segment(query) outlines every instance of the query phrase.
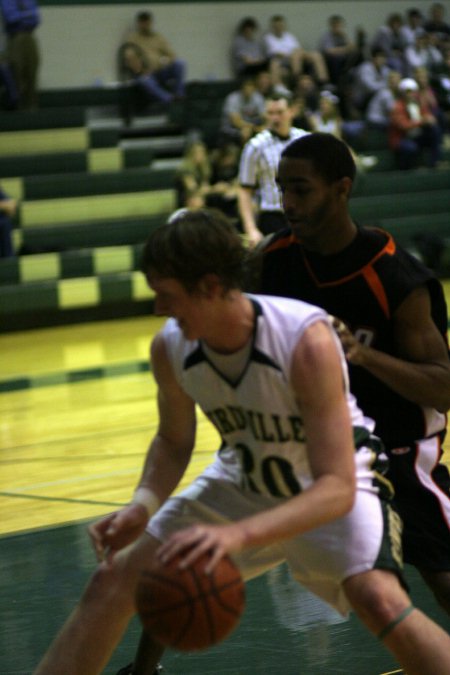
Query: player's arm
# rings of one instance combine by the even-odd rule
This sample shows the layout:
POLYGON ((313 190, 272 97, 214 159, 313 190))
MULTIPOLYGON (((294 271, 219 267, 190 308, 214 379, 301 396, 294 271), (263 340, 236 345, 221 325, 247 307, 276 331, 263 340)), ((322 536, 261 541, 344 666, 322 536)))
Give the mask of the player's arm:
POLYGON ((148 450, 140 480, 132 502, 119 511, 105 517, 89 528, 91 538, 99 559, 103 558, 106 552, 112 554, 135 540, 144 530, 149 519, 175 488, 181 479, 189 462, 194 445, 196 424, 194 403, 178 385, 168 358, 163 337, 159 333, 153 341, 151 351, 151 361, 154 375, 158 388, 157 398, 159 418, 159 426, 148 450))
POLYGON ((139 485, 152 490, 157 496, 160 503, 167 499, 181 480, 189 462, 194 447, 196 428, 195 403, 181 388, 176 379, 168 357, 164 340, 161 334, 158 334, 153 341, 151 349, 151 362, 154 376, 158 387, 157 398, 159 421, 158 429, 151 443, 148 451, 139 485))
POLYGON ((411 292, 396 311, 393 317, 394 333, 398 358, 360 344, 348 332, 342 331, 340 335, 348 360, 352 363, 363 367, 399 394, 416 404, 435 408, 443 413, 450 409, 450 363, 447 346, 432 319, 430 297, 426 287, 420 287, 411 292))
POLYGON ((255 190, 253 188, 245 186, 239 186, 238 193, 238 208, 240 217, 244 231, 248 237, 250 245, 255 246, 262 238, 262 234, 258 228, 256 223, 254 202, 253 199, 255 190))
POLYGON ((314 529, 345 515, 353 506, 356 486, 353 433, 344 388, 344 382, 339 353, 329 327, 323 322, 316 322, 307 328, 296 347, 291 368, 291 383, 296 394, 304 427, 308 457, 314 481, 310 487, 281 505, 262 514, 240 522, 246 546, 262 545, 293 537, 298 534, 314 529))
POLYGON ((163 561, 167 561, 180 551, 187 551, 183 564, 187 565, 206 551, 212 551, 211 560, 206 569, 210 571, 223 555, 256 546, 268 545, 314 529, 343 516, 351 510, 354 502, 356 485, 353 435, 344 390, 342 369, 337 348, 328 326, 322 322, 317 322, 307 329, 296 347, 292 362, 291 381, 297 396, 307 441, 307 450, 314 481, 310 487, 280 505, 231 524, 222 526, 197 525, 174 534, 161 547, 158 554, 163 561))

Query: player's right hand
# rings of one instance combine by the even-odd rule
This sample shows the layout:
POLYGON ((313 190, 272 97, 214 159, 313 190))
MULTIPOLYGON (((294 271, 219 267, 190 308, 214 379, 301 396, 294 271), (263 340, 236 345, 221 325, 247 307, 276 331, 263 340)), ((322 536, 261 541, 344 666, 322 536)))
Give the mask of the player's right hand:
POLYGON ((98 560, 101 561, 111 562, 115 552, 127 546, 137 539, 144 531, 148 521, 148 513, 143 505, 136 503, 131 503, 119 511, 108 515, 89 526, 88 531, 98 560))

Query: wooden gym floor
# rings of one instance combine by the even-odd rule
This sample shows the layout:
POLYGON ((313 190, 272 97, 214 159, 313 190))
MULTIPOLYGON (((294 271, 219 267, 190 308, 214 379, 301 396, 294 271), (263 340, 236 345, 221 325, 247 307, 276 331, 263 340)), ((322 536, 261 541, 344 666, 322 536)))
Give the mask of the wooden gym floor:
MULTIPOLYGON (((153 316, 0 335, 0 571, 0 675, 30 675, 39 658, 76 601, 95 563, 86 532, 86 522, 127 502, 139 476, 146 447, 156 427, 154 382, 147 368, 148 343, 162 321, 153 316)), ((246 612, 237 630, 225 643, 207 652, 188 656, 167 651, 163 661, 168 675, 197 675, 204 672, 219 675, 381 675, 400 672, 388 653, 352 617, 346 621, 291 582, 284 566, 248 584, 246 612)), ((185 482, 201 470, 219 444, 217 434, 205 419, 200 419, 198 444, 185 482)), ((406 570, 413 601, 450 632, 450 619, 438 608, 412 567, 406 570)), ((133 622, 104 674, 111 675, 132 659, 140 630, 137 620, 133 622)), ((450 307, 450 282, 446 282, 447 300, 450 307)), ((447 440, 446 457, 450 458, 450 445, 447 440)))

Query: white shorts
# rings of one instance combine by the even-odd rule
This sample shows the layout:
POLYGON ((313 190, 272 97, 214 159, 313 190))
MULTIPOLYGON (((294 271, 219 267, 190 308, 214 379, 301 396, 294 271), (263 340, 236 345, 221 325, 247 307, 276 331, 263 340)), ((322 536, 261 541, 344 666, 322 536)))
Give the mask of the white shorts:
MULTIPOLYGON (((250 548, 232 556, 245 580, 249 580, 286 561, 294 578, 304 586, 327 602, 342 614, 347 614, 350 608, 342 587, 342 582, 353 575, 377 568, 389 569, 401 575, 401 530, 400 519, 389 506, 372 493, 359 490, 352 510, 349 514, 326 525, 294 538, 263 547, 250 548)), ((280 503, 279 498, 241 490, 236 484, 222 477, 216 478, 211 467, 180 494, 169 499, 150 521, 146 531, 162 542, 173 532, 198 522, 220 524, 236 521, 271 508, 280 503)))

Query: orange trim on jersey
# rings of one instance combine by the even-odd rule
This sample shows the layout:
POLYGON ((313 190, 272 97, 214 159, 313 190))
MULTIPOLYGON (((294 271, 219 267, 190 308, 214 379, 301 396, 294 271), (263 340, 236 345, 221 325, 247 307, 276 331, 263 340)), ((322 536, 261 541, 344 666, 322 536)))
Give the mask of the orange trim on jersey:
POLYGON ((275 242, 270 244, 263 252, 269 252, 280 249, 285 248, 291 245, 291 244, 298 243, 294 234, 290 234, 280 239, 275 242))
MULTIPOLYGON (((373 268, 373 266, 379 258, 386 254, 393 255, 396 250, 396 245, 391 235, 380 228, 373 228, 383 232, 387 236, 388 240, 384 247, 376 254, 370 262, 360 269, 335 281, 325 282, 319 282, 312 269, 305 255, 304 261, 310 275, 313 279, 316 285, 321 288, 337 286, 361 275, 365 280, 372 291, 380 306, 385 315, 389 318, 389 306, 383 285, 378 275, 373 268)), ((289 244, 297 241, 294 234, 275 243, 266 250, 270 251, 287 247, 289 244)))

